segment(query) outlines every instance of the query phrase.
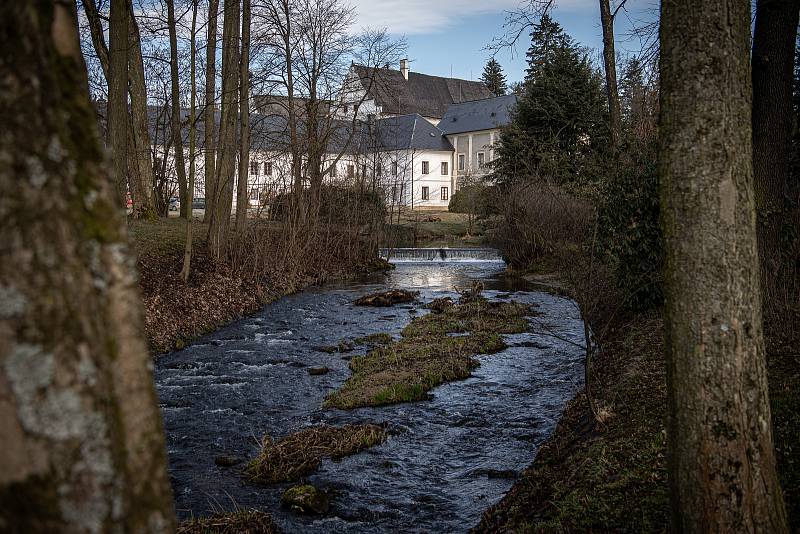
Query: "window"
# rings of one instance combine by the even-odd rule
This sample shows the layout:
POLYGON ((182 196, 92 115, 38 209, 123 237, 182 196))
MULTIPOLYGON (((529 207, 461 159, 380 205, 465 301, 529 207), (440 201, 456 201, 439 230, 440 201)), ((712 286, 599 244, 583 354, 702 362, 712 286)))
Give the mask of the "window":
POLYGON ((429 174, 429 162, 427 161, 422 161, 422 174, 425 175, 429 174))
POLYGON ((258 188, 253 187, 255 188, 251 188, 250 195, 250 200, 253 200, 258 201, 259 199, 259 193, 258 188))
POLYGON ((366 177, 367 175, 367 164, 363 162, 361 170, 361 175, 362 177, 366 177))
POLYGON ((256 176, 258 175, 259 166, 258 162, 251 162, 250 165, 250 174, 256 176))
POLYGON ((354 178, 355 174, 355 168, 353 164, 348 164, 347 167, 347 177, 350 178, 354 178))
POLYGON ((464 171, 466 167, 466 158, 465 154, 459 154, 458 157, 458 170, 460 171, 464 171))
POLYGON ((335 178, 337 174, 337 166, 336 164, 332 164, 329 173, 331 178, 335 178))
POLYGON ((422 200, 426 201, 429 200, 429 187, 425 186, 423 186, 422 189, 422 200))
POLYGON ((483 152, 478 152, 477 155, 477 164, 479 169, 483 169, 485 166, 485 153, 483 152))
POLYGON ((445 176, 449 175, 449 168, 448 162, 442 162, 441 165, 441 175, 445 176))
POLYGON ((397 176, 398 172, 398 164, 395 160, 395 162, 392 162, 392 169, 391 174, 392 172, 392 176, 397 176))
POLYGON ((349 109, 348 105, 345 104, 343 107, 343 110, 345 114, 347 114, 349 109))
POLYGON ((382 173, 382 166, 381 162, 377 162, 376 167, 376 176, 380 177, 382 173))
POLYGON ((266 162, 264 165, 264 174, 267 176, 272 176, 272 162, 266 162))
POLYGON ((393 202, 397 200, 397 186, 393 186, 392 189, 392 200, 393 202))
POLYGON ((449 198, 449 192, 448 187, 442 187, 441 190, 441 200, 448 200, 449 198))

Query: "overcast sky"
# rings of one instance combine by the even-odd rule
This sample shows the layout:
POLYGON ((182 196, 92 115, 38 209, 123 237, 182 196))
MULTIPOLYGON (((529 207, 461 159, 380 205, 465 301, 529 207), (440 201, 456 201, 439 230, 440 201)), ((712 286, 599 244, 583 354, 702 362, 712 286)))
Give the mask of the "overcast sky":
MULTIPOLYGON (((351 0, 358 13, 358 22, 360 26, 385 27, 395 36, 406 35, 409 47, 409 57, 412 61, 411 69, 418 72, 444 76, 453 76, 466 79, 478 79, 490 54, 485 48, 493 38, 502 34, 506 11, 517 7, 520 0, 351 0)), ((597 0, 558 0, 553 16, 575 40, 585 46, 599 50, 602 46, 602 34, 599 22, 599 5, 597 0)), ((626 5, 627 13, 620 13, 617 25, 618 49, 635 53, 640 48, 638 40, 629 35, 632 21, 652 18, 657 6, 656 0, 629 0, 626 5)), ((510 81, 521 80, 525 66, 524 55, 530 40, 526 34, 515 51, 506 50, 498 54, 497 59, 503 66, 510 81)))

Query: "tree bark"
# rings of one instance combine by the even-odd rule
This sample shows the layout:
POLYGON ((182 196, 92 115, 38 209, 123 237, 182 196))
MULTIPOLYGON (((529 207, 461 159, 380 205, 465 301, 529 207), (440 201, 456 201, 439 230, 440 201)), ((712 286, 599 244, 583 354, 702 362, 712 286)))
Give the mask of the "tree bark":
POLYGON ((152 146, 150 135, 147 96, 139 27, 134 15, 131 0, 127 0, 130 15, 129 24, 129 91, 131 99, 131 135, 129 135, 129 149, 132 153, 129 159, 133 164, 129 174, 133 196, 135 214, 139 217, 150 218, 155 217, 153 184, 154 174, 151 153, 152 146))
POLYGON ((99 533, 107 532, 164 533, 173 532, 173 514, 162 427, 142 325, 142 313, 124 221, 110 180, 96 125, 96 113, 88 98, 88 86, 77 34, 74 2, 1 2, 0 7, 0 70, 3 74, 0 108, 4 123, 0 141, 0 315, 0 531, 99 533))
POLYGON ((107 117, 109 146, 113 155, 113 178, 116 185, 118 200, 123 209, 127 209, 127 195, 128 191, 126 161, 127 154, 126 149, 128 130, 128 30, 129 17, 127 0, 112 0, 110 6, 109 44, 109 62, 108 91, 109 96, 107 117))
MULTIPOLYGON (((129 50, 128 81, 131 104, 130 116, 133 127, 127 130, 127 148, 128 178, 131 184, 132 210, 133 215, 149 218, 155 215, 153 196, 153 171, 147 111, 147 99, 139 29, 133 13, 131 1, 127 0, 130 15, 129 24, 129 50)), ((94 0, 82 0, 89 25, 93 46, 98 57, 106 80, 110 81, 109 53, 105 41, 100 15, 94 0)))
POLYGON ((666 254, 665 275, 666 354, 669 409, 668 454, 674 532, 787 532, 786 516, 775 469, 762 326, 752 178, 750 54, 750 3, 742 0, 663 0, 661 6, 661 125, 660 168, 663 227, 666 254))
POLYGON ((216 197, 215 163, 216 159, 215 137, 216 123, 216 108, 215 104, 216 92, 216 48, 219 0, 209 0, 208 15, 206 60, 205 97, 204 124, 204 153, 205 157, 204 170, 204 184, 206 205, 204 215, 204 222, 209 223, 215 206, 214 201, 216 197))
POLYGON ((240 12, 238 0, 225 0, 224 7, 222 70, 223 83, 222 88, 222 103, 216 176, 214 207, 209 227, 208 241, 213 257, 218 261, 224 259, 227 251, 237 150, 236 137, 236 127, 238 111, 239 67, 239 24, 240 12))
POLYGON ((196 76, 196 35, 198 0, 192 0, 192 16, 190 50, 190 108, 189 141, 189 178, 186 215, 186 234, 182 269, 180 274, 184 284, 188 282, 191 266, 191 260, 193 248, 193 207, 196 169, 196 139, 197 135, 196 120, 196 101, 197 97, 196 76))
POLYGON ((240 144, 237 188, 236 231, 243 232, 247 222, 248 198, 248 179, 250 150, 249 85, 250 81, 249 76, 250 32, 251 15, 250 0, 242 0, 242 47, 240 61, 240 115, 241 119, 240 130, 240 144))
POLYGON ((175 166, 178 181, 180 206, 180 217, 187 218, 187 209, 188 191, 183 144, 181 118, 180 93, 176 23, 174 5, 174 0, 167 0, 169 38, 170 42, 171 102, 171 131, 172 135, 175 166))
POLYGON ((795 50, 800 0, 757 0, 752 59, 753 107, 752 123, 753 139, 753 164, 758 222, 759 249, 765 290, 771 287, 771 275, 779 271, 779 243, 781 226, 784 220, 784 204, 787 193, 793 121, 792 89, 795 50))
POLYGON ((617 79, 614 32, 614 17, 610 9, 610 0, 599 0, 603 35, 603 54, 606 83, 606 90, 609 109, 610 135, 612 149, 618 146, 621 135, 621 112, 617 79))

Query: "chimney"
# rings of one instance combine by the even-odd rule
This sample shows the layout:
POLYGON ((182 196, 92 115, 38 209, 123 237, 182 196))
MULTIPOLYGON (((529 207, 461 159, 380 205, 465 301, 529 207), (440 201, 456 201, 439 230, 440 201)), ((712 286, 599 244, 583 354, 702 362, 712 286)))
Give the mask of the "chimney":
POLYGON ((408 59, 401 59, 400 64, 400 69, 406 81, 407 79, 408 81, 409 73, 408 59))

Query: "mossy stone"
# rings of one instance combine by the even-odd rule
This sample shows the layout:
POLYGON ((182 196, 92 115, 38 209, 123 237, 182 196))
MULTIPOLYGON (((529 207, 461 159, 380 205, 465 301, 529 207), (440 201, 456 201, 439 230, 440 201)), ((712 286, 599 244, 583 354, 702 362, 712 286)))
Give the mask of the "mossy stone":
POLYGON ((330 507, 330 499, 327 493, 310 484, 304 484, 289 488, 284 493, 281 499, 282 504, 295 512, 306 514, 323 514, 327 513, 330 507))

